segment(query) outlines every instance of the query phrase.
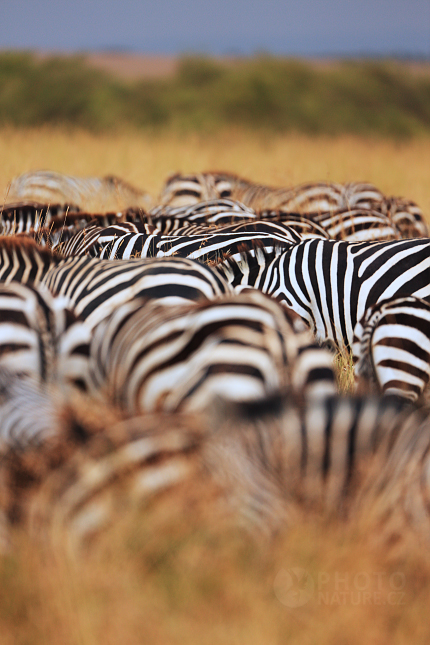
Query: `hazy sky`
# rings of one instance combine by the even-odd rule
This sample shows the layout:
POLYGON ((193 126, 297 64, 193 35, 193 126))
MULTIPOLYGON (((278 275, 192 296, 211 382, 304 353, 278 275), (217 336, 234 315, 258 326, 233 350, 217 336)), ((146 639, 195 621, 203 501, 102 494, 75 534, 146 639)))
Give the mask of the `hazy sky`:
POLYGON ((88 50, 114 48, 122 48, 149 53, 203 52, 219 54, 248 54, 262 50, 278 54, 306 55, 331 54, 394 54, 430 57, 430 0, 147 0, 0 0, 0 49, 20 48, 52 50, 88 50))

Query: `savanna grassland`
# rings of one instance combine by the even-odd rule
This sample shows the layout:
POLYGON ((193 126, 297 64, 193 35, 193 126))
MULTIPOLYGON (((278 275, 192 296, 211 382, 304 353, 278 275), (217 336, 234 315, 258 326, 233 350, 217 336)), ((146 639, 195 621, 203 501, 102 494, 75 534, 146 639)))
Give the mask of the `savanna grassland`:
MULTIPOLYGON (((196 492, 194 504, 179 491, 171 500, 167 495, 160 505, 134 511, 80 558, 71 557, 61 546, 34 545, 24 533, 17 531, 15 550, 0 558, 0 645, 120 645, 187 643, 264 645, 271 643, 299 645, 426 644, 430 641, 430 552, 414 544, 400 555, 377 547, 377 527, 345 525, 336 521, 300 518, 271 541, 253 541, 233 524, 216 516, 196 492), (303 569, 309 574, 304 605, 297 607, 289 591, 287 569, 303 569)), ((116 174, 156 197, 166 176, 171 172, 226 169, 258 181, 276 185, 288 185, 314 180, 347 181, 368 179, 389 195, 401 195, 415 200, 430 217, 430 140, 425 137, 400 141, 344 135, 336 137, 299 135, 251 134, 232 128, 211 136, 166 131, 156 136, 133 130, 109 135, 62 129, 18 129, 9 127, 0 131, 0 198, 6 198, 9 179, 25 171, 44 168, 77 175, 116 174)), ((344 385, 350 373, 341 374, 344 385)))

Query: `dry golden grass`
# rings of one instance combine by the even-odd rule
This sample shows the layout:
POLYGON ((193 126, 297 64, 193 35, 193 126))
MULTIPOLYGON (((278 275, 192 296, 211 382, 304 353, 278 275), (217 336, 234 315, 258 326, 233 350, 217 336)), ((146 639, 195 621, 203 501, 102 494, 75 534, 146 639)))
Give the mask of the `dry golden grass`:
POLYGON ((21 131, 9 129, 0 133, 0 200, 6 195, 8 184, 13 177, 30 170, 45 169, 81 176, 116 174, 137 187, 146 190, 156 198, 167 175, 178 172, 225 169, 263 183, 286 186, 314 180, 339 181, 366 180, 372 182, 389 195, 401 195, 417 202, 426 214, 430 214, 430 149, 429 140, 421 139, 403 143, 381 140, 364 140, 348 136, 336 138, 317 137, 312 138, 301 135, 274 137, 251 137, 244 133, 233 131, 211 138, 195 135, 181 138, 174 133, 152 138, 135 131, 111 136, 90 134, 82 131, 69 132, 46 129, 21 131))
MULTIPOLYGON (((412 546, 405 557, 395 559, 377 549, 370 534, 352 527, 311 518, 304 519, 270 543, 255 543, 233 526, 213 516, 208 505, 191 509, 188 501, 167 497, 162 505, 130 514, 81 560, 33 543, 21 531, 17 531, 15 552, 0 558, 0 645, 73 645, 163 643, 278 643, 331 645, 429 643, 428 607, 430 603, 430 558, 427 552, 412 546), (288 578, 281 570, 294 567, 307 571, 316 585, 312 596, 302 607, 293 607, 295 596, 289 595, 288 578)), ((430 148, 428 140, 399 143, 345 137, 334 139, 293 136, 263 140, 232 131, 212 140, 197 136, 182 139, 172 134, 155 139, 135 133, 99 137, 82 132, 9 130, 0 132, 0 196, 5 196, 9 180, 20 173, 41 168, 79 175, 102 175, 113 173, 157 196, 166 175, 175 171, 225 169, 272 185, 287 185, 318 179, 337 181, 370 180, 387 193, 411 198, 420 204, 426 214, 430 213, 430 148)), ((351 370, 339 359, 341 389, 350 388, 351 370)))

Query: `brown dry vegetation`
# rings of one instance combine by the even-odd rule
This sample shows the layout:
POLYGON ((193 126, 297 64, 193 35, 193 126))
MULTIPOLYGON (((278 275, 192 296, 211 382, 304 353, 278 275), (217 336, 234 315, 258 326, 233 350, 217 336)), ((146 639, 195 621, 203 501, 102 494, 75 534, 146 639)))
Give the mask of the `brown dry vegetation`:
MULTIPOLYGON (((331 645, 429 643, 428 607, 430 603, 430 554, 414 545, 401 557, 389 555, 375 546, 376 531, 306 517, 270 542, 255 542, 229 522, 220 520, 195 490, 194 499, 188 495, 165 496, 163 504, 131 512, 88 553, 78 560, 59 549, 33 544, 25 534, 17 530, 15 551, 0 558, 0 645, 73 645, 163 643, 278 643, 331 645), (282 571, 294 567, 307 570, 315 584, 313 596, 301 607, 287 606, 290 598, 282 571)), ((412 198, 430 215, 430 145, 425 139, 400 144, 347 137, 331 139, 294 136, 265 139, 229 131, 214 139, 197 136, 185 138, 167 134, 155 139, 132 133, 112 136, 50 130, 0 131, 0 198, 6 194, 9 180, 22 172, 43 168, 79 175, 116 174, 156 196, 166 176, 172 172, 223 169, 278 186, 319 179, 335 181, 370 180, 387 193, 412 198)), ((340 363, 340 385, 347 390, 351 372, 340 363)))

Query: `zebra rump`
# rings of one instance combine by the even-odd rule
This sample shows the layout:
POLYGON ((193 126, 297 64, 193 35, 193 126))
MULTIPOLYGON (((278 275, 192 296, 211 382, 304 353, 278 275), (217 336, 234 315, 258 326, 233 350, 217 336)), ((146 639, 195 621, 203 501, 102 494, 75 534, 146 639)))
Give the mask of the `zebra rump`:
POLYGON ((221 486, 229 485, 231 489, 246 477, 248 482, 255 482, 254 491, 247 491, 248 515, 256 526, 268 524, 274 530, 293 520, 297 513, 304 509, 332 514, 353 520, 367 519, 371 510, 378 532, 378 537, 389 542, 395 532, 403 538, 407 530, 417 531, 428 540, 430 524, 428 475, 430 447, 427 418, 422 411, 390 398, 337 397, 308 402, 300 406, 291 398, 285 398, 277 405, 272 400, 269 408, 260 402, 229 403, 218 415, 212 441, 205 448, 207 466, 221 486))
POLYGON ((415 402, 420 398, 428 384, 430 377, 430 303, 419 298, 409 296, 384 300, 370 307, 355 327, 352 349, 355 366, 355 375, 359 385, 375 386, 382 394, 399 396, 415 402))
POLYGON ((31 446, 39 445, 59 433, 61 420, 61 407, 62 397, 50 387, 41 388, 39 381, 34 378, 23 379, 20 375, 9 370, 0 365, 0 454, 3 458, 6 451, 11 450, 26 450, 31 446))
POLYGON ((303 348, 311 345, 316 352, 312 338, 308 331, 297 334, 280 306, 273 300, 254 291, 238 295, 179 307, 166 307, 159 304, 133 300, 119 308, 95 329, 90 352, 92 375, 91 389, 95 392, 101 392, 130 415, 156 410, 174 411, 179 410, 192 411, 205 409, 216 397, 237 400, 263 398, 297 384, 303 389, 296 396, 302 396, 308 384, 313 396, 318 394, 316 375, 325 383, 321 390, 332 393, 335 386, 331 355, 320 349, 325 358, 312 361, 301 358, 300 369, 307 369, 306 375, 295 375, 296 359, 303 348))
POLYGON ((0 285, 0 366, 23 379, 31 379, 40 385, 54 383, 69 387, 77 386, 85 389, 87 379, 90 330, 68 307, 68 301, 64 298, 54 298, 46 288, 37 287, 16 283, 0 285))

